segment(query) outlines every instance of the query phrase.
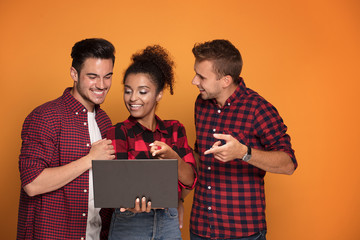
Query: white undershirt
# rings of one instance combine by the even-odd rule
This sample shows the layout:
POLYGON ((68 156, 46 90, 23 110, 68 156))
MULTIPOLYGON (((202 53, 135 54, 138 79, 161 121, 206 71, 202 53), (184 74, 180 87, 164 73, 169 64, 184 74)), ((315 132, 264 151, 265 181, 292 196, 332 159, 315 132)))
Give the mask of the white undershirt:
MULTIPOLYGON (((86 239, 89 240, 100 240, 101 222, 101 218, 99 214, 100 208, 95 208, 94 205, 93 182, 93 176, 92 169, 89 169, 89 190, 88 209, 88 213, 86 233, 86 239)), ((93 112, 88 112, 88 125, 91 144, 101 139, 101 134, 98 126, 95 119, 95 111, 93 112)))

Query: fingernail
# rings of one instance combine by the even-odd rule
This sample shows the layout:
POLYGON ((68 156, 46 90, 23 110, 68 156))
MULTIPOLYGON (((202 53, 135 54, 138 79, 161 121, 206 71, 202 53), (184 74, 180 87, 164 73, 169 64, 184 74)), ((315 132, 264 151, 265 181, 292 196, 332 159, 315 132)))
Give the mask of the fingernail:
POLYGON ((149 146, 153 146, 155 144, 151 143, 150 142, 149 146))
POLYGON ((136 202, 139 202, 141 200, 138 198, 136 198, 136 202))

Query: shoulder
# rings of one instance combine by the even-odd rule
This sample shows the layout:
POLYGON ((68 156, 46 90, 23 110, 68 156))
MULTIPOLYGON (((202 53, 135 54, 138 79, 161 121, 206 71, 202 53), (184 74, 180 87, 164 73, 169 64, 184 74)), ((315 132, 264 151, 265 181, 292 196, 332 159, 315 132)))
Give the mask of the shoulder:
POLYGON ((256 102, 262 102, 266 101, 265 98, 264 98, 257 92, 249 88, 246 88, 245 93, 246 94, 242 94, 240 98, 243 100, 247 101, 256 102))
POLYGON ((127 120, 118 123, 113 126, 113 128, 120 129, 129 129, 133 127, 136 124, 130 121, 128 120, 130 119, 125 119, 127 120))
POLYGON ((183 124, 181 123, 177 120, 163 120, 164 126, 167 127, 183 127, 183 124))
POLYGON ((131 129, 132 125, 128 120, 124 120, 126 121, 120 122, 112 126, 108 129, 108 133, 115 133, 113 134, 121 132, 125 133, 128 132, 129 129, 131 129))
POLYGON ((54 133, 58 132, 62 124, 62 120, 64 119, 64 115, 66 110, 63 105, 63 103, 58 99, 56 99, 45 103, 35 108, 26 118, 23 124, 22 129, 22 138, 25 138, 29 134, 36 135, 41 136, 39 135, 45 136, 45 135, 49 136, 53 136, 54 133))
POLYGON ((276 125, 277 124, 282 124, 283 121, 276 107, 258 93, 250 89, 246 89, 248 90, 248 94, 246 99, 245 104, 250 107, 250 112, 253 114, 256 128, 261 127, 267 126, 267 127, 276 125))
POLYGON ((277 111, 275 107, 268 101, 262 96, 257 92, 249 88, 248 87, 245 96, 244 94, 244 99, 240 100, 246 104, 250 105, 255 109, 253 110, 259 111, 268 110, 273 111, 273 110, 277 111))
POLYGON ((27 116, 27 120, 34 119, 43 119, 41 118, 48 119, 56 119, 57 116, 63 114, 64 112, 64 104, 61 100, 61 98, 59 98, 45 103, 37 107, 27 116))
POLYGON ((183 133, 180 135, 184 135, 185 133, 185 129, 184 125, 177 120, 164 120, 163 122, 166 129, 169 133, 174 132, 183 133))

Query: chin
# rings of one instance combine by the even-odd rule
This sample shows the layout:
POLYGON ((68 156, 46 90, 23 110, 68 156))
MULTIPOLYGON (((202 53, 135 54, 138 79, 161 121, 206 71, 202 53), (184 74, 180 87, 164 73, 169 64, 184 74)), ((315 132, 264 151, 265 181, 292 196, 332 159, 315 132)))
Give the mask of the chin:
POLYGON ((209 99, 207 95, 201 94, 201 98, 204 100, 208 100, 209 99))
POLYGON ((137 114, 130 114, 133 118, 137 119, 141 119, 143 117, 137 114))
POLYGON ((98 99, 92 102, 96 105, 99 105, 103 103, 104 103, 105 99, 98 99))
POLYGON ((129 112, 132 117, 137 118, 142 117, 140 116, 142 115, 137 112, 132 111, 128 109, 129 112))

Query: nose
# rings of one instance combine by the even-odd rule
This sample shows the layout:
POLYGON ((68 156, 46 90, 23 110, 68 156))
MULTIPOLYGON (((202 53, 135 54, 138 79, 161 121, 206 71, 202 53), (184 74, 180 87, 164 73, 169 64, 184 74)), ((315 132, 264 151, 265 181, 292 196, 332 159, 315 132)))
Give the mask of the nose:
POLYGON ((132 92, 130 96, 130 101, 133 102, 137 100, 137 94, 134 92, 132 92))
POLYGON ((197 76, 195 75, 193 79, 192 80, 192 84, 195 85, 199 85, 199 81, 197 76))
POLYGON ((96 86, 95 84, 96 88, 100 89, 104 89, 104 84, 105 86, 104 81, 104 79, 100 77, 98 79, 97 77, 96 86))

